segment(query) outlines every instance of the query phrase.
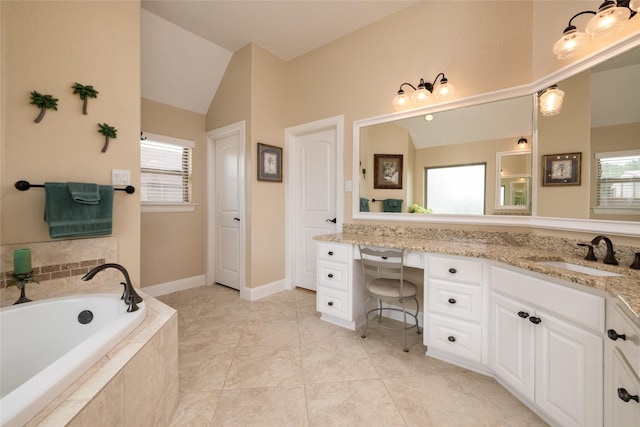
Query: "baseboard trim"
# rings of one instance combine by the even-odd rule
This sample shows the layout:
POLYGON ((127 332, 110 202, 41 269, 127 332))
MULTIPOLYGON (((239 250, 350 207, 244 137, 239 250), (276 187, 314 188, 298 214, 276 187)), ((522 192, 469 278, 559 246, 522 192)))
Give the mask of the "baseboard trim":
POLYGON ((241 292, 241 297, 250 301, 255 301, 277 293, 282 291, 287 290, 285 278, 277 281, 262 285, 258 287, 254 288, 244 288, 243 292, 241 292))
POLYGON ((196 287, 206 285, 206 280, 204 275, 199 275, 191 277, 163 283, 144 287, 140 289, 152 297, 156 297, 171 293, 196 287))

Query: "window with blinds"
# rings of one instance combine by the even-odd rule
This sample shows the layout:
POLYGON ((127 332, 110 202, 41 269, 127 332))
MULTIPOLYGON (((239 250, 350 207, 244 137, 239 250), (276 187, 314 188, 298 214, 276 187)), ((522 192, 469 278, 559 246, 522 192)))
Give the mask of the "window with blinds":
POLYGON ((142 204, 162 204, 166 205, 187 204, 192 203, 192 151, 194 142, 165 136, 144 133, 143 138, 140 142, 141 156, 141 180, 140 191, 142 204))
POLYGON ((618 209, 625 209, 640 210, 640 150, 629 150, 625 151, 598 153, 595 154, 597 165, 597 208, 618 209))

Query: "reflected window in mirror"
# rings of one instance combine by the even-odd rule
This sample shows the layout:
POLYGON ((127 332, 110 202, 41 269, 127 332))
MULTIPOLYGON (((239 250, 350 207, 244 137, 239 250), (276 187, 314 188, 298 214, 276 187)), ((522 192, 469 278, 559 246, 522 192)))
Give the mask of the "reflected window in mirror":
POLYGON ((458 214, 481 215, 485 214, 485 197, 486 163, 476 164, 425 168, 425 192, 426 208, 431 212, 437 214, 458 214))
POLYGON ((595 213, 640 214, 640 150, 629 150, 627 151, 596 153, 595 156, 597 163, 597 204, 594 209, 595 213))
POLYGON ((531 199, 531 150, 519 150, 515 151, 500 152, 496 153, 496 188, 500 195, 496 202, 496 213, 505 214, 526 214, 530 213, 531 199))

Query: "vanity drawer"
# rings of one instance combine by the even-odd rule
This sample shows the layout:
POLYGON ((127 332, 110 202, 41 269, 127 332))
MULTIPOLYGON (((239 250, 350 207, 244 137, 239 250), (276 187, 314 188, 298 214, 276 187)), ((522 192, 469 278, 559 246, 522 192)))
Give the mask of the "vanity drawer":
MULTIPOLYGON (((423 261, 423 253, 419 252, 405 251, 404 254, 403 265, 408 267, 412 267, 422 269, 424 264, 423 261)), ((354 250, 355 250, 354 258, 360 261, 361 257, 358 246, 356 246, 354 250)), ((381 249, 386 249, 384 248, 369 246, 372 248, 380 250, 381 249)))
POLYGON ((323 289, 318 289, 316 295, 317 306, 316 307, 317 311, 345 320, 349 321, 349 313, 348 294, 342 292, 323 289))
POLYGON ((482 290, 479 286, 454 283, 431 278, 428 282, 427 299, 427 304, 429 312, 437 313, 449 316, 453 316, 465 320, 480 322, 482 310, 482 290))
POLYGON ((317 282, 318 286, 323 286, 343 291, 347 291, 349 286, 349 279, 348 275, 350 270, 348 264, 342 264, 334 262, 318 261, 317 278, 317 282))
POLYGON ((607 327, 608 340, 613 340, 615 348, 618 348, 628 361, 634 371, 635 375, 640 376, 640 335, 638 329, 634 324, 622 310, 624 310, 616 303, 607 327), (624 339, 621 338, 615 339, 615 334, 624 335, 624 339))
POLYGON ((429 277, 441 278, 463 282, 477 284, 481 284, 483 277, 483 266, 482 261, 471 260, 452 257, 446 257, 428 256, 428 273, 429 277))
POLYGON ((322 260, 326 260, 336 262, 347 263, 351 261, 350 251, 351 245, 335 243, 325 242, 319 242, 317 248, 317 253, 318 259, 322 260))
POLYGON ((426 342, 428 349, 436 349, 460 356, 475 361, 481 362, 481 348, 482 342, 481 329, 480 325, 467 322, 444 318, 436 315, 429 315, 428 320, 426 342))

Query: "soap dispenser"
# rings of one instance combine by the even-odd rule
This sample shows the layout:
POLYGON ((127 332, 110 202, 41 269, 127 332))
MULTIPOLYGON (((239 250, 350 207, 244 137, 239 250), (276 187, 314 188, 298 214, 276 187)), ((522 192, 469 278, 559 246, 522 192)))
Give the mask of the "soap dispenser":
POLYGON ((630 266, 630 268, 635 269, 640 269, 640 252, 636 252, 635 255, 635 257, 633 262, 630 266))

